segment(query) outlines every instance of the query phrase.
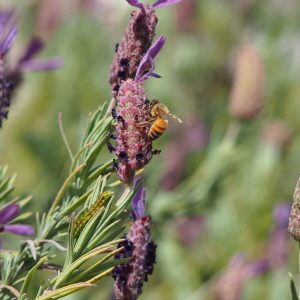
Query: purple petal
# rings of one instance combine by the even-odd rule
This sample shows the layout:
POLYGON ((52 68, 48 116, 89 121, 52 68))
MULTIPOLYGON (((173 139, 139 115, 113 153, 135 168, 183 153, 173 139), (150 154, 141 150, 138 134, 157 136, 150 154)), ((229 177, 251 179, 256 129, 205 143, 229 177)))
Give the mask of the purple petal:
POLYGON ((1 210, 0 211, 0 224, 5 224, 9 222, 15 218, 19 214, 20 210, 20 209, 18 204, 11 204, 5 207, 1 210))
POLYGON ((157 9, 157 8, 161 8, 175 4, 180 2, 184 0, 159 0, 155 2, 152 6, 152 8, 157 9))
POLYGON ((139 186, 140 186, 136 192, 136 193, 132 200, 132 209, 133 219, 136 220, 143 218, 145 215, 145 207, 146 193, 146 189, 143 187, 142 178, 138 178, 140 179, 137 179, 134 185, 135 188, 139 186))
POLYGON ((283 228, 287 228, 289 220, 289 218, 291 207, 289 204, 285 203, 282 202, 277 204, 273 211, 273 217, 278 227, 283 228))
POLYGON ((265 273, 270 269, 270 265, 268 259, 264 258, 263 258, 249 264, 247 268, 247 272, 250 277, 255 277, 264 273, 265 273))
POLYGON ((0 47, 0 55, 4 56, 9 50, 11 47, 14 39, 17 33, 17 29, 14 25, 9 31, 7 37, 1 42, 0 47))
MULTIPOLYGON (((153 43, 144 56, 141 61, 139 65, 136 73, 135 80, 142 81, 152 76, 155 66, 154 59, 159 52, 161 50, 165 43, 165 37, 161 36, 153 43)), ((155 76, 153 77, 156 77, 156 73, 155 76)))
POLYGON ((54 70, 62 67, 63 65, 63 60, 59 58, 53 58, 51 59, 44 59, 28 61, 24 62, 19 65, 19 70, 22 71, 45 71, 54 70))
POLYGON ((29 60, 39 52, 42 50, 43 46, 43 42, 38 38, 33 38, 29 44, 26 50, 21 58, 20 57, 19 64, 20 64, 25 62, 29 60))
POLYGON ((3 32, 5 26, 7 26, 12 20, 13 14, 14 16, 14 11, 10 10, 4 10, 6 11, 1 11, 0 14, 0 32, 3 32))
POLYGON ((131 5, 137 7, 141 9, 144 9, 144 5, 140 2, 137 0, 125 0, 131 5))
POLYGON ((33 227, 29 225, 17 224, 13 224, 11 225, 7 225, 3 226, 3 231, 19 235, 30 236, 34 235, 35 233, 35 231, 33 227))

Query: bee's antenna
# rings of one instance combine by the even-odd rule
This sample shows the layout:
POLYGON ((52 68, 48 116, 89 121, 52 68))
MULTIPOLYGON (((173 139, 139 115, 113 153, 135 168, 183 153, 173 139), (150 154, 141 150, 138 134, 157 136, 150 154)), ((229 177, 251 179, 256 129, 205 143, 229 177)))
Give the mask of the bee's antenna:
POLYGON ((183 122, 179 117, 174 114, 170 113, 168 113, 169 115, 175 119, 180 123, 184 123, 183 122))

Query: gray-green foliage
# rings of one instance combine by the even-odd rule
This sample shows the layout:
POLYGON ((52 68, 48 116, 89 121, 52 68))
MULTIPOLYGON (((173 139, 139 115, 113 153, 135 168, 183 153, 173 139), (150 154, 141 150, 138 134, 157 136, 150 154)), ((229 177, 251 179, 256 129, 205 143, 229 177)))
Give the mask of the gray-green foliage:
MULTIPOLYGON (((57 275, 50 280, 40 283, 40 288, 35 293, 35 299, 43 300, 50 299, 57 299, 73 293, 83 288, 93 286, 97 281, 110 274, 115 265, 127 261, 125 260, 116 261, 112 259, 117 252, 121 250, 115 247, 121 240, 117 238, 123 230, 128 214, 127 208, 135 191, 127 186, 118 198, 107 188, 112 169, 112 161, 99 161, 98 157, 106 142, 111 125, 112 119, 107 113, 106 104, 90 116, 88 125, 77 153, 73 155, 64 133, 61 123, 61 129, 64 141, 70 154, 71 164, 70 172, 62 186, 59 190, 48 211, 37 215, 36 236, 33 240, 27 240, 21 243, 20 250, 15 252, 3 251, 2 257, 3 263, 1 278, 2 287, 0 297, 2 299, 10 299, 13 288, 18 291, 20 299, 25 299, 38 269, 46 269, 52 266, 57 269, 57 275), (57 253, 64 251, 64 263, 60 265, 53 264, 57 253), (74 225, 79 217, 84 219, 80 226, 78 234, 74 234, 74 225), (68 241, 67 246, 59 241, 66 236, 68 241), (97 207, 100 196, 105 198, 97 207), (92 208, 92 213, 83 213, 92 208)), ((14 178, 5 178, 6 168, 0 168, 1 195, 6 196, 12 191, 14 178)), ((26 199, 20 202, 25 204, 26 199)))

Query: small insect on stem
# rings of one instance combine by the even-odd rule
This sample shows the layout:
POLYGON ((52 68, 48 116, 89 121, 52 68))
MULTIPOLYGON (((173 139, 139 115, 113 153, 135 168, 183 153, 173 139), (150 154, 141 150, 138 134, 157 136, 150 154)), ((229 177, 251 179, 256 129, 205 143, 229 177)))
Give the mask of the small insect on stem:
POLYGON ((75 218, 74 227, 74 237, 77 238, 80 234, 85 226, 91 218, 95 216, 100 210, 104 208, 105 204, 112 198, 113 194, 114 196, 113 192, 103 192, 95 202, 94 204, 93 204, 88 208, 83 211, 80 215, 75 218))

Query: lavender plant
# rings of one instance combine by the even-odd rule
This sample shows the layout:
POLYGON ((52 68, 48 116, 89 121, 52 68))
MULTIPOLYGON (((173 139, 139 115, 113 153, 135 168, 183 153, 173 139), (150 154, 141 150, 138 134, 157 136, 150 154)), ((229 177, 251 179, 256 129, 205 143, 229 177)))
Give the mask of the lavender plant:
MULTIPOLYGON (((59 299, 87 287, 91 287, 101 279, 112 274, 116 282, 114 290, 117 299, 137 299, 142 292, 143 284, 153 272, 156 246, 151 237, 150 228, 151 219, 145 213, 145 190, 140 180, 133 183, 136 174, 148 164, 156 151, 152 151, 152 143, 147 134, 148 126, 138 126, 144 123, 149 123, 149 109, 150 101, 146 99, 143 82, 150 77, 160 77, 154 71, 154 59, 165 43, 165 38, 161 37, 151 45, 154 36, 157 19, 155 9, 179 2, 179 0, 158 0, 151 6, 147 6, 137 1, 127 1, 139 9, 132 14, 128 28, 119 46, 111 68, 110 81, 112 88, 113 99, 109 105, 106 103, 90 116, 89 121, 78 150, 74 153, 70 146, 63 128, 62 117, 59 118, 60 131, 71 161, 69 174, 54 198, 48 211, 36 215, 36 234, 33 238, 22 241, 18 251, 1 249, 1 272, 0 299, 10 299, 14 297, 23 300, 30 298, 41 300, 59 299), (56 275, 41 283, 37 291, 32 288, 37 270, 55 271, 56 275), (117 159, 103 160, 100 154, 106 151, 106 144, 111 152, 115 152, 117 159), (125 229, 130 215, 134 220, 125 238, 119 238, 125 229), (125 183, 120 195, 113 191, 113 187, 121 185, 125 183), (116 140, 115 147, 108 142, 109 137, 116 140), (65 259, 62 265, 58 258, 62 254, 65 259), (114 177, 115 172, 121 181, 114 177), (115 134, 110 132, 115 128, 115 134)), ((20 214, 20 209, 28 203, 31 198, 15 199, 11 197, 13 179, 5 177, 6 169, 2 168, 0 172, 0 198, 5 204, 0 210, 0 232, 8 232, 22 235, 35 235, 32 226, 18 223, 30 216, 28 213, 20 214)), ((61 66, 61 61, 57 59, 49 61, 33 61, 32 58, 42 49, 42 42, 34 38, 14 68, 2 72, 1 108, 2 118, 6 118, 10 98, 13 94, 7 91, 6 79, 13 80, 16 85, 20 83, 24 70, 50 70, 61 66)), ((11 47, 16 34, 16 29, 13 25, 1 45, 1 57, 2 61, 11 47)), ((1 37, 8 22, 6 18, 1 24, 0 31, 1 37)))

